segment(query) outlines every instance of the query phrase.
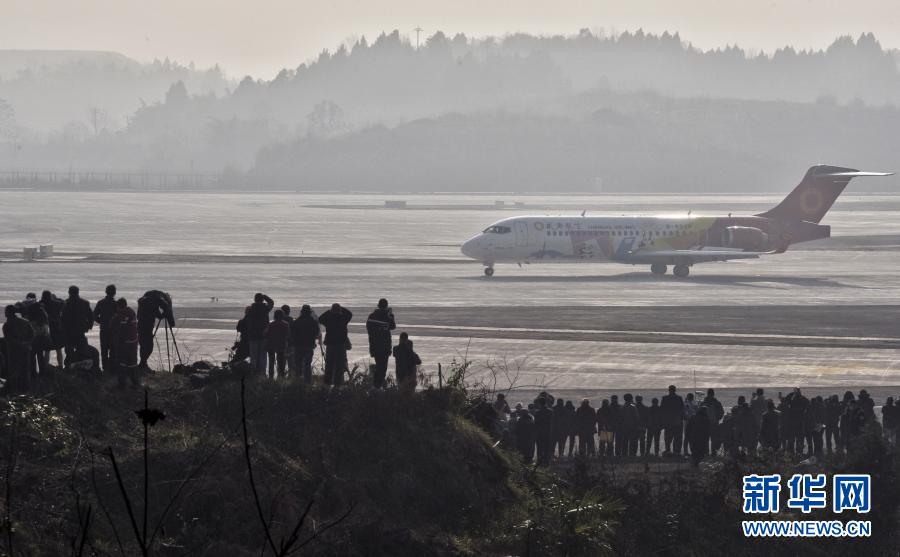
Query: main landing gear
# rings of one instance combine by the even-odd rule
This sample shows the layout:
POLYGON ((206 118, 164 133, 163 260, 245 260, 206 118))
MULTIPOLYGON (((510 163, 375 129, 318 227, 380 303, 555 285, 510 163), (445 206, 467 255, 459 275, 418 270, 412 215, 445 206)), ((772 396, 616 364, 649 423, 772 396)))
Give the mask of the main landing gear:
POLYGON ((679 265, 675 265, 673 269, 673 273, 675 277, 682 278, 687 278, 690 272, 690 266, 681 264, 679 265))
POLYGON ((655 275, 665 275, 667 271, 667 265, 660 263, 655 263, 651 265, 651 272, 655 275))
POLYGON ((489 266, 485 267, 484 272, 485 276, 489 277, 493 276, 494 272, 494 268, 492 266, 489 266))

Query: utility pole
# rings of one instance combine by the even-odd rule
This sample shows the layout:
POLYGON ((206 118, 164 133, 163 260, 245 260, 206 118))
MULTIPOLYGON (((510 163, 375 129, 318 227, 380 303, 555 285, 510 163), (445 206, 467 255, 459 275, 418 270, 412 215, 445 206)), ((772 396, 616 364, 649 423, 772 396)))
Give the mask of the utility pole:
POLYGON ((421 29, 423 28, 417 26, 417 27, 412 30, 416 32, 416 50, 420 49, 419 48, 419 43, 420 33, 425 29, 421 29))

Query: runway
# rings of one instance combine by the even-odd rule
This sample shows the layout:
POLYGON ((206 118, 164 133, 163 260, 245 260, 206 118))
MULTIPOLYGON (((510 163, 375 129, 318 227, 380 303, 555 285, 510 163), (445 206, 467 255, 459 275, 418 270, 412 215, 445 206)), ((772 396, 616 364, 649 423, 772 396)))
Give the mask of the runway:
MULTIPOLYGON (((0 238, 0 301, 16 302, 27 292, 49 289, 62 296, 70 284, 78 284, 89 301, 100 299, 105 285, 113 282, 132 304, 145 290, 158 289, 172 293, 179 321, 178 337, 192 356, 221 361, 234 339, 234 325, 255 292, 266 292, 280 305, 309 303, 320 311, 336 301, 355 310, 352 359, 366 359, 362 322, 379 297, 388 297, 397 312, 400 328, 411 334, 429 372, 467 353, 476 374, 485 378, 487 362, 516 363, 519 383, 569 390, 663 389, 670 382, 727 388, 810 386, 851 388, 900 385, 900 196, 844 196, 826 218, 834 238, 756 260, 696 265, 686 280, 651 275, 646 267, 596 263, 497 265, 495 277, 483 277, 481 264, 462 258, 458 243, 495 221, 520 211, 489 206, 496 196, 409 196, 410 210, 377 209, 383 200, 376 196, 193 194, 88 194, 0 192, 0 238), (54 242, 58 258, 32 263, 14 262, 23 246, 54 242), (78 218, 102 205, 109 212, 108 220, 78 218)), ((528 198, 525 212, 570 211, 577 205, 599 215, 692 210, 723 214, 733 210, 751 213, 776 204, 782 196, 545 196, 528 198)))

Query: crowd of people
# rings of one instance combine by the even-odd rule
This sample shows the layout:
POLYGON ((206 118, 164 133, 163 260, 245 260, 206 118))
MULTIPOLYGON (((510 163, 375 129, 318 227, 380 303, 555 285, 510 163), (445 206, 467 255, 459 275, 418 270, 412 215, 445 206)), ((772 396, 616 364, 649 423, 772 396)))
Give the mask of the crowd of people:
MULTIPOLYGON (((116 285, 108 285, 103 298, 93 305, 81 297, 78 286, 71 286, 65 301, 45 290, 39 300, 34 293, 28 293, 23 301, 6 306, 0 346, 0 371, 6 387, 26 391, 33 379, 49 372, 51 353, 56 353, 56 368, 117 375, 121 385, 130 380, 136 384, 141 373, 148 370, 159 327, 173 328, 175 321, 171 297, 165 292, 151 290, 139 297, 136 312, 124 297, 117 297, 116 285), (99 327, 99 349, 89 344, 86 334, 95 326, 99 327)), ((309 384, 313 378, 312 364, 317 348, 321 351, 324 364, 324 380, 327 385, 341 386, 348 371, 348 351, 352 349, 348 327, 353 318, 352 312, 336 303, 318 316, 308 304, 302 306, 297 317, 291 317, 291 306, 283 305, 277 309, 269 296, 258 292, 237 325, 239 336, 231 359, 232 363, 248 360, 252 371, 279 379, 290 374, 309 384)), ((394 357, 397 386, 413 392, 417 384, 418 366, 422 363, 407 333, 400 333, 397 344, 393 342, 393 332, 397 326, 393 311, 386 299, 381 299, 366 320, 370 356, 375 360, 371 369, 372 383, 377 389, 385 387, 390 357, 394 357)))
POLYGON ((551 459, 581 455, 589 457, 685 456, 697 465, 706 455, 720 453, 755 455, 760 449, 815 456, 850 450, 856 439, 869 424, 876 424, 890 444, 895 445, 900 424, 900 406, 889 396, 881 409, 881 422, 877 420, 874 401, 864 388, 857 395, 847 390, 841 399, 837 394, 807 398, 798 387, 786 395, 779 392, 776 398, 769 398, 761 387, 748 399, 742 394, 728 411, 716 396, 714 389, 708 389, 705 394, 688 392, 683 398, 672 384, 664 396, 651 398, 649 405, 641 395, 624 394, 620 403, 618 395, 612 395, 595 408, 587 398, 577 403, 543 392, 530 404, 518 403, 511 409, 504 393, 498 394, 493 404, 483 404, 475 418, 505 444, 519 452, 526 461, 546 466, 551 459))
POLYGON ((28 293, 23 301, 5 307, 5 322, 2 327, 3 337, 0 352, 4 383, 7 388, 26 390, 34 378, 49 373, 51 354, 56 353, 56 368, 93 373, 117 373, 121 382, 129 378, 136 384, 140 370, 148 368, 148 360, 153 352, 154 336, 161 322, 171 328, 175 323, 171 300, 167 293, 154 290, 146 292, 137 302, 137 311, 130 307, 126 298, 116 297, 116 285, 108 285, 105 290, 105 296, 92 307, 89 301, 83 299, 77 286, 68 287, 68 296, 64 301, 45 289, 39 300, 35 293, 28 293), (99 350, 89 344, 86 335, 96 324, 99 328, 99 350))
MULTIPOLYGON (((290 305, 283 305, 276 310, 274 300, 262 293, 257 293, 252 304, 246 307, 243 318, 239 320, 236 327, 240 337, 233 348, 231 362, 248 361, 253 370, 274 379, 292 375, 307 383, 312 383, 312 363, 317 347, 322 354, 324 365, 324 383, 331 386, 341 386, 348 371, 348 353, 352 348, 348 328, 354 316, 350 310, 336 303, 320 315, 316 315, 311 306, 303 304, 296 318, 292 317, 290 305)), ((370 371, 373 387, 385 388, 390 356, 394 357, 396 382, 401 389, 412 391, 416 389, 418 366, 423 363, 413 348, 413 342, 405 332, 400 333, 398 343, 394 346, 392 333, 397 327, 393 311, 386 299, 381 298, 365 322, 370 354, 374 361, 370 371)))

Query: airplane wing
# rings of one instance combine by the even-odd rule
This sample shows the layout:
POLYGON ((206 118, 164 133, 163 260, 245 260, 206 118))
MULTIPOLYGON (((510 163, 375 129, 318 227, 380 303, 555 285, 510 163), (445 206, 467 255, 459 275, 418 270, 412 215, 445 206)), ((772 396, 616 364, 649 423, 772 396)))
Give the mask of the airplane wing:
POLYGON ((733 259, 748 259, 755 258, 774 252, 757 252, 717 247, 697 247, 688 249, 660 250, 647 249, 631 251, 628 255, 625 262, 642 263, 689 264, 716 261, 725 261, 733 259))

